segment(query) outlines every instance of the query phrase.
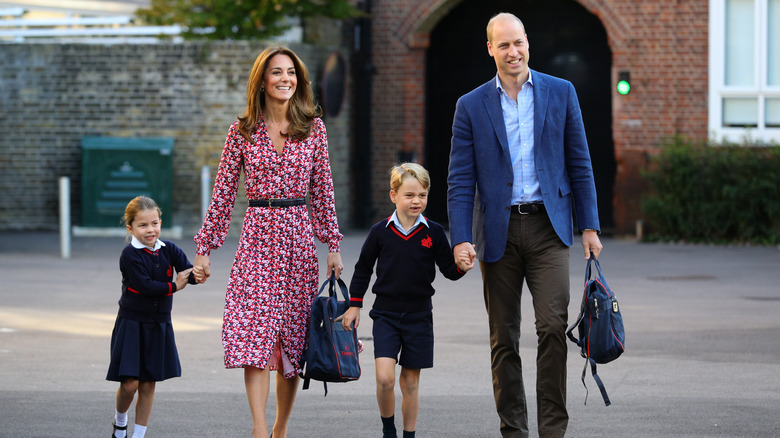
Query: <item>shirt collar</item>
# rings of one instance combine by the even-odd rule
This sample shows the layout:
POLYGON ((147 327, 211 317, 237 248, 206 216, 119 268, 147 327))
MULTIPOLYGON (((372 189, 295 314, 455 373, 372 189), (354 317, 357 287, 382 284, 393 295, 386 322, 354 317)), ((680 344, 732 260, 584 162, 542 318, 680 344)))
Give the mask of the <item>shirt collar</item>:
POLYGON ((132 236, 131 244, 134 248, 139 249, 150 249, 154 251, 158 251, 161 247, 165 246, 164 242, 158 238, 155 244, 154 248, 150 248, 145 245, 141 242, 134 236, 132 236))
MULTIPOLYGON (((496 87, 499 92, 505 92, 505 91, 501 85, 500 79, 498 73, 495 78, 496 83, 496 87)), ((529 68, 529 76, 526 82, 527 83, 528 83, 533 86, 532 72, 531 68, 530 70, 529 68)), ((524 82, 523 87, 525 84, 524 82)))
POLYGON ((405 231, 409 231, 413 229, 418 225, 422 223, 427 227, 429 227, 428 222, 422 214, 418 215, 418 216, 415 222, 408 230, 404 230, 397 215, 397 210, 395 210, 385 226, 389 226, 391 222, 394 222, 398 228, 405 231))

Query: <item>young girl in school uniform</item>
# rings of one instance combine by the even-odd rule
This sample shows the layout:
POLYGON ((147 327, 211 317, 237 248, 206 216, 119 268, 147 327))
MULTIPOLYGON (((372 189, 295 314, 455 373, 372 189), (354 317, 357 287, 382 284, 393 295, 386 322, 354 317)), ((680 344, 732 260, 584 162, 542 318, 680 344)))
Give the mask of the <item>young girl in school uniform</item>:
POLYGON ((114 417, 112 438, 127 438, 128 411, 136 393, 138 393, 133 438, 143 438, 147 427, 153 405, 156 382, 181 376, 181 369, 171 321, 171 312, 174 293, 181 290, 188 284, 196 283, 191 271, 193 267, 182 250, 170 241, 159 240, 161 228, 161 211, 153 199, 145 196, 139 196, 130 201, 125 210, 124 221, 129 234, 130 242, 122 251, 119 264, 122 275, 122 294, 118 303, 119 309, 111 339, 111 359, 106 380, 121 382, 116 395, 116 412, 114 417))

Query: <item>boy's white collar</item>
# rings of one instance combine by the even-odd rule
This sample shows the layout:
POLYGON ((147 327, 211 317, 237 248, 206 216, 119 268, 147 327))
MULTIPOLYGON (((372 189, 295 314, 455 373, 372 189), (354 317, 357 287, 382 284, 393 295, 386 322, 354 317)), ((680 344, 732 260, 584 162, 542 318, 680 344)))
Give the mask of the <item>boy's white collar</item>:
POLYGON ((166 244, 158 238, 155 244, 154 248, 148 247, 141 242, 134 236, 132 236, 131 244, 134 248, 139 249, 144 249, 144 248, 156 251, 162 247, 166 244))
POLYGON ((403 228, 397 214, 397 210, 394 211, 386 225, 387 227, 393 221, 401 229, 405 231, 411 230, 421 223, 428 227, 429 227, 428 222, 422 214, 418 215, 416 220, 414 224, 407 230, 403 228))

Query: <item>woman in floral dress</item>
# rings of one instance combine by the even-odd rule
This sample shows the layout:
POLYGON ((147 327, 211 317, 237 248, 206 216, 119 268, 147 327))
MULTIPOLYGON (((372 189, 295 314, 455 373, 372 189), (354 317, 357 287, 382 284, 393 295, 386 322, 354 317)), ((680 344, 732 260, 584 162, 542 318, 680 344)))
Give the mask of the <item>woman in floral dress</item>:
POLYGON ((227 287, 222 334, 226 368, 243 368, 247 395, 253 419, 253 437, 267 437, 266 411, 271 370, 277 370, 276 385, 277 411, 272 436, 279 438, 287 437, 287 425, 298 387, 299 362, 305 345, 312 300, 317 293, 318 263, 314 236, 328 245, 327 272, 334 270, 338 276, 344 267, 339 253, 340 235, 336 214, 325 127, 313 102, 313 95, 306 67, 291 50, 278 47, 266 49, 256 59, 248 82, 246 112, 230 127, 222 154, 211 201, 203 226, 194 238, 197 248, 194 272, 201 282, 209 275, 209 253, 223 244, 229 228, 242 169, 245 174, 245 191, 250 201, 227 287), (311 216, 303 200, 309 194, 311 216))

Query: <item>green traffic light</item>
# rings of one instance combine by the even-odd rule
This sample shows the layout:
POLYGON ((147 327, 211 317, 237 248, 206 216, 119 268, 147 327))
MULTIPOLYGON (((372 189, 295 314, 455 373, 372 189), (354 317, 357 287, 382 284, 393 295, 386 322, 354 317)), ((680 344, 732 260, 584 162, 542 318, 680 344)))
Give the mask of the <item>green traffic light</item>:
POLYGON ((629 82, 625 80, 622 80, 617 83, 617 90, 619 94, 623 95, 627 95, 630 91, 631 87, 629 82))

